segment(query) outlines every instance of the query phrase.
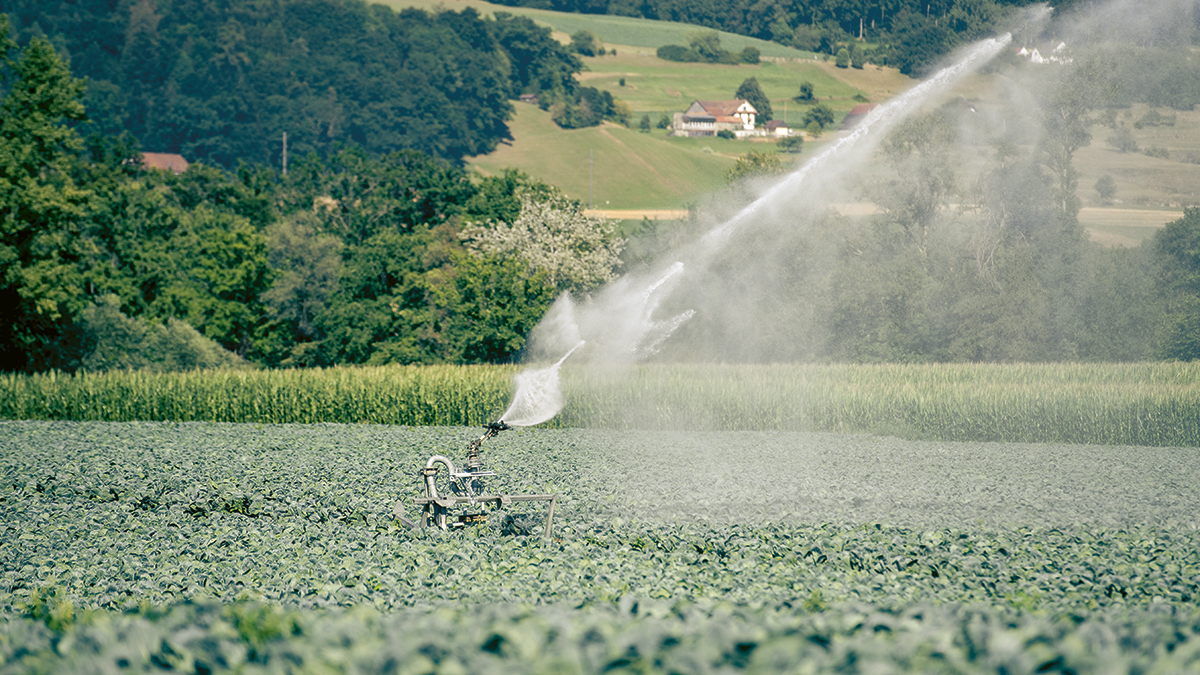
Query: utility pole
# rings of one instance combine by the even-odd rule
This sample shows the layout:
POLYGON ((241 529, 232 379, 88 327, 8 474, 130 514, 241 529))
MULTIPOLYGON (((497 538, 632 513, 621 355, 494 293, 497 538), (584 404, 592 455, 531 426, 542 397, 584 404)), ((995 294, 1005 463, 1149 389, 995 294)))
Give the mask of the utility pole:
POLYGON ((590 148, 589 153, 589 202, 588 200, 589 209, 593 208, 593 180, 594 170, 593 172, 594 164, 594 150, 590 148))
POLYGON ((287 134, 285 130, 282 135, 282 172, 283 176, 287 176, 287 166, 288 162, 287 151, 287 134))

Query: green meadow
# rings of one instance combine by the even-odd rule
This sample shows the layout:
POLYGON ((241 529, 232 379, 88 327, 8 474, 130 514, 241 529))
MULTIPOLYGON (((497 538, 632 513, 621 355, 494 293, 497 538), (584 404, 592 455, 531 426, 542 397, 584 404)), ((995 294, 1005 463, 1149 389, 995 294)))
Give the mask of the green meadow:
MULTIPOLYGON (((668 44, 687 44, 691 33, 713 30, 692 24, 608 15, 567 13, 520 7, 510 7, 473 0, 379 0, 378 4, 388 6, 398 11, 406 7, 416 7, 430 11, 445 10, 460 11, 469 7, 485 15, 503 12, 529 17, 538 23, 566 36, 582 30, 590 31, 607 46, 641 47, 653 50, 668 44)), ((814 57, 814 53, 802 51, 772 42, 717 30, 721 38, 722 47, 738 53, 749 45, 757 48, 763 56, 792 59, 814 57)))

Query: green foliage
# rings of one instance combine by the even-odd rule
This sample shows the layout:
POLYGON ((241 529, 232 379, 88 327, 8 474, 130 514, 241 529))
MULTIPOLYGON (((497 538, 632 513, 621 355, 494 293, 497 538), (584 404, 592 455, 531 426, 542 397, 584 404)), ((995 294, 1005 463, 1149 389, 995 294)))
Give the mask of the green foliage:
POLYGON ((77 74, 88 77, 91 121, 84 131, 115 135, 127 129, 154 151, 182 152, 187 158, 232 168, 240 161, 280 165, 282 149, 280 134, 287 131, 290 152, 301 157, 311 152, 327 158, 346 145, 361 145, 374 155, 410 148, 452 160, 488 152, 510 136, 505 122, 513 110, 508 100, 520 93, 543 93, 552 100, 570 94, 581 63, 527 18, 505 14, 486 20, 473 10, 426 12, 412 8, 397 12, 383 6, 348 1, 254 0, 231 11, 213 0, 202 0, 181 5, 141 2, 123 6, 86 6, 67 13, 41 3, 15 2, 26 27, 45 25, 69 54, 77 74))
POLYGON ((556 124, 565 129, 574 129, 600 125, 606 118, 623 124, 627 121, 620 105, 609 92, 590 87, 578 87, 575 92, 576 98, 556 105, 552 108, 552 118, 556 124))
POLYGON ((810 82, 801 82, 799 89, 799 93, 792 99, 799 103, 812 103, 815 99, 814 85, 810 82))
POLYGON ((761 54, 760 50, 752 46, 746 46, 740 53, 742 62, 749 64, 758 64, 760 61, 761 54))
POLYGON ((1117 189, 1115 180, 1111 174, 1104 174, 1095 183, 1094 188, 1103 202, 1109 202, 1116 194, 1117 189))
POLYGON ((731 130, 727 129, 722 129, 716 132, 716 136, 723 139, 730 140, 734 140, 737 138, 736 133, 731 130))
POLYGON ((767 152, 749 151, 743 156, 739 157, 736 163, 726 174, 727 183, 733 184, 740 183, 749 179, 774 176, 784 173, 783 164, 775 153, 767 152))
POLYGON ((86 344, 95 346, 80 362, 80 369, 96 373, 111 370, 147 370, 166 372, 199 369, 247 367, 248 363, 212 340, 205 337, 185 322, 170 317, 164 325, 149 325, 127 316, 121 311, 119 297, 109 294, 81 313, 81 326, 86 344))
POLYGON ((507 55, 511 70, 509 78, 512 85, 511 97, 529 93, 538 95, 539 104, 549 105, 554 102, 567 100, 573 96, 576 84, 574 75, 583 69, 582 62, 552 37, 550 29, 536 25, 529 17, 516 16, 503 12, 496 12, 494 16, 494 31, 497 42, 507 55))
POLYGON ((70 367, 78 354, 70 329, 75 317, 87 304, 85 292, 94 276, 88 268, 93 248, 84 226, 91 210, 91 192, 75 183, 72 174, 73 155, 82 149, 82 143, 69 123, 83 119, 84 110, 80 100, 85 82, 73 77, 48 41, 37 37, 19 52, 10 37, 7 17, 0 15, 0 162, 0 304, 6 311, 0 334, 0 369, 17 369, 41 362, 70 367))
POLYGON ((595 36, 590 31, 582 30, 571 35, 571 48, 574 52, 584 56, 595 57, 600 49, 599 42, 595 36))
POLYGON ((1138 151, 1138 145, 1130 129, 1123 125, 1119 125, 1107 139, 1108 145, 1119 152, 1125 153, 1138 151))
POLYGON ((773 113, 769 99, 762 90, 756 78, 750 77, 743 81, 733 96, 737 99, 745 99, 757 110, 756 124, 761 124, 773 119, 773 113))
MULTIPOLYGON (((959 44, 960 38, 944 22, 917 11, 903 10, 892 21, 891 39, 888 46, 887 63, 896 67, 904 74, 912 76, 922 75, 936 64, 939 59, 959 44)), ((847 53, 847 65, 850 60, 847 53)))
MULTIPOLYGON (((736 54, 725 49, 721 45, 719 32, 713 31, 702 31, 689 34, 689 45, 685 47, 680 45, 665 45, 658 48, 656 54, 659 58, 670 61, 715 63, 732 65, 740 63, 757 63, 757 58, 753 61, 747 60, 748 56, 747 49, 758 51, 754 47, 748 46, 740 53, 736 54)), ((754 52, 748 52, 751 59, 756 56, 754 52)))
POLYGON ((1161 355, 1166 358, 1192 361, 1200 358, 1200 314, 1200 208, 1187 207, 1182 218, 1168 224, 1154 235, 1153 248, 1162 270, 1158 282, 1159 291, 1167 303, 1168 327, 1160 348, 1161 355))
POLYGON ((701 61, 701 57, 696 51, 680 45, 665 45, 660 47, 656 51, 656 56, 661 59, 669 61, 682 62, 696 62, 701 61))
MULTIPOLYGON (((955 441, 1062 442, 1119 445, 1200 446, 1200 420, 1191 412, 1200 402, 1190 380, 1198 375, 1192 364, 1157 364, 992 364, 789 366, 649 366, 638 369, 636 378, 617 380, 568 371, 564 376, 570 400, 555 425, 601 427, 773 431, 856 431, 955 441)), ((377 423, 399 425, 486 425, 508 401, 513 366, 435 366, 398 368, 394 366, 313 370, 166 373, 95 373, 6 376, 0 382, 0 419, 141 420, 283 423, 377 423)), ((462 353, 483 354, 504 342, 467 331, 457 344, 462 353)), ((492 304, 479 306, 473 319, 487 321, 498 313, 518 311, 503 294, 492 304)))
POLYGON ((802 123, 806 128, 814 124, 820 131, 832 125, 834 121, 834 111, 825 103, 817 103, 807 110, 802 119, 802 123))
POLYGON ((850 51, 843 47, 838 50, 836 54, 835 65, 839 68, 848 68, 851 63, 850 51))
POLYGON ((781 138, 777 143, 780 151, 793 154, 797 154, 801 152, 803 147, 803 137, 799 135, 792 135, 781 138))
POLYGON ((1095 672, 1117 662, 1142 672, 1186 672, 1196 664, 1195 602, 1200 561, 1190 524, 1197 502, 1191 491, 1164 489, 1163 473, 1141 470, 1148 460, 1181 483, 1196 481, 1196 466, 1177 450, 1121 447, 956 445, 849 436, 682 432, 669 434, 528 430, 501 435, 483 447, 496 491, 559 493, 553 540, 503 532, 506 519, 542 518, 513 503, 478 527, 444 533, 400 528, 391 517, 394 503, 411 515, 418 486, 411 469, 476 437, 478 430, 345 426, 125 425, 17 423, 0 426, 0 461, 6 477, 0 511, 9 525, 0 640, 10 670, 76 672, 93 668, 226 672, 292 664, 295 670, 330 672, 377 671, 386 663, 420 672, 513 670, 591 672, 661 663, 661 670, 688 673, 834 671, 848 663, 915 671, 1095 672), (743 475, 768 475, 748 501, 744 481, 694 481, 730 467, 734 456, 743 475), (676 478, 668 469, 685 461, 693 472, 676 478))
POLYGON ((851 66, 856 69, 862 69, 866 63, 866 51, 856 42, 851 45, 849 55, 851 66))

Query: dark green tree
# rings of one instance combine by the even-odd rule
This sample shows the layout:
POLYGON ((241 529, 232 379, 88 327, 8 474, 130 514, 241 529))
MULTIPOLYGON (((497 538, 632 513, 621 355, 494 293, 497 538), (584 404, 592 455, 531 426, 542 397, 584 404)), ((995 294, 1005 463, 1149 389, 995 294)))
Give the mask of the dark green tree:
POLYGON ((757 111, 756 123, 761 124, 773 119, 773 112, 768 98, 761 88, 755 77, 750 77, 743 81, 735 94, 735 98, 747 100, 757 111))
POLYGON ((71 366, 79 356, 79 345, 72 343, 74 318, 89 304, 92 284, 91 266, 98 263, 88 240, 86 221, 93 207, 93 192, 77 186, 71 175, 74 156, 84 145, 68 123, 83 119, 83 81, 75 78, 47 40, 35 37, 26 48, 17 51, 6 15, 0 15, 0 90, 6 92, 0 104, 0 303, 5 318, 0 323, 0 370, 20 370, 71 366))
POLYGON ((1169 223, 1154 235, 1153 248, 1161 266, 1158 288, 1167 310, 1167 324, 1159 347, 1161 357, 1188 361, 1200 359, 1200 208, 1190 207, 1184 209, 1184 217, 1169 223))
POLYGON ((587 30, 580 30, 571 35, 571 48, 576 53, 585 56, 593 57, 597 55, 600 49, 598 41, 594 34, 587 30))
POLYGON ((815 124, 820 131, 833 124, 834 118, 834 112, 826 103, 818 103, 806 111, 801 123, 807 127, 815 124))

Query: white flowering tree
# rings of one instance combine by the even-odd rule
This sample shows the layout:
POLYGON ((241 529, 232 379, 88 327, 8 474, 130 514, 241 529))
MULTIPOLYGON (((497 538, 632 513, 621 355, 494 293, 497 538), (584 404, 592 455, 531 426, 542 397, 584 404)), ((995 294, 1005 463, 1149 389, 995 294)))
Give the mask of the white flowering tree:
POLYGON ((491 221, 467 224, 461 235, 467 247, 478 255, 495 254, 514 257, 536 271, 544 271, 557 289, 585 293, 615 278, 620 254, 626 241, 616 235, 615 221, 585 215, 579 204, 555 191, 548 194, 531 194, 527 192, 519 195, 521 208, 514 223, 491 221))

